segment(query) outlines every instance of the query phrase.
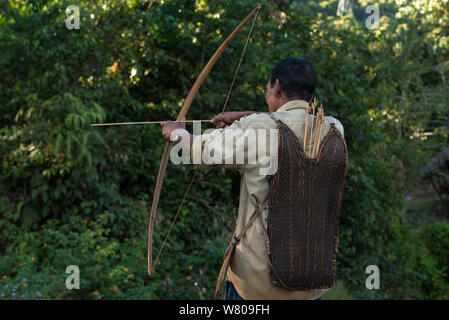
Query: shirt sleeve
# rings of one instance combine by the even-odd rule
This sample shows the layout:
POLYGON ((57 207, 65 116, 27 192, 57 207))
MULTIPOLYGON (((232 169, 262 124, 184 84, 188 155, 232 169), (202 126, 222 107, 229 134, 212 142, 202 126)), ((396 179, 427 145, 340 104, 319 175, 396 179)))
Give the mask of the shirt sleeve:
POLYGON ((220 129, 208 130, 201 135, 194 137, 192 149, 192 156, 194 164, 200 165, 201 167, 216 166, 220 166, 239 169, 249 165, 258 165, 262 163, 262 153, 269 154, 269 150, 266 150, 270 143, 270 134, 276 134, 276 142, 277 140, 277 133, 271 131, 275 125, 273 120, 268 114, 254 114, 243 118, 226 128, 220 129))

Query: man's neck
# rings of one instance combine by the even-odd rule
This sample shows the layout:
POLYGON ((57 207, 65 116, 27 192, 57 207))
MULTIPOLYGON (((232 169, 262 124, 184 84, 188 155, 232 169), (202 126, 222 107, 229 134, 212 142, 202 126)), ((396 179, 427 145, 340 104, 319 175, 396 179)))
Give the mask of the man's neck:
POLYGON ((289 98, 285 96, 284 96, 279 99, 279 103, 278 108, 274 111, 276 111, 284 105, 292 101, 301 100, 305 100, 303 99, 298 97, 296 98, 289 98))

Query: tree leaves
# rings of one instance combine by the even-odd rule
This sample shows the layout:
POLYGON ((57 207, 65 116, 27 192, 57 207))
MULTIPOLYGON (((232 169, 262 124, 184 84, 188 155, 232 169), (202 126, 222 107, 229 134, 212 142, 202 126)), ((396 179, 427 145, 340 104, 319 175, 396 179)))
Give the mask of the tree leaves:
MULTIPOLYGON (((221 0, 155 2, 148 14, 144 9, 148 1, 135 0, 131 7, 127 1, 112 0, 104 4, 77 0, 81 10, 81 30, 67 30, 64 25, 65 0, 51 0, 32 7, 25 1, 10 1, 0 15, 0 227, 0 273, 19 281, 25 276, 32 279, 48 298, 184 298, 212 296, 201 292, 202 285, 212 289, 224 249, 235 223, 239 176, 217 170, 205 171, 194 186, 171 236, 171 249, 166 251, 153 281, 147 280, 145 266, 147 212, 164 144, 158 126, 105 128, 90 128, 91 123, 173 119, 200 70, 225 37, 255 5, 247 1, 221 0), (85 275, 82 291, 69 294, 63 285, 65 266, 78 262, 85 275), (199 277, 198 271, 207 268, 210 272, 199 277), (130 79, 130 72, 134 67, 137 74, 130 79)), ((417 257, 427 249, 397 221, 404 221, 402 210, 404 182, 432 152, 447 144, 447 68, 443 68, 448 58, 444 14, 438 3, 430 18, 416 21, 416 11, 402 12, 400 19, 394 18, 399 9, 394 1, 383 2, 380 9, 391 18, 384 21, 382 30, 376 33, 364 28, 364 4, 353 4, 356 17, 336 17, 337 1, 265 1, 257 22, 227 109, 266 111, 264 89, 273 67, 281 59, 296 55, 310 59, 319 75, 319 84, 316 94, 328 113, 342 121, 350 153, 348 180, 354 192, 345 194, 341 217, 341 241, 337 273, 357 297, 365 276, 360 267, 367 263, 382 263, 388 270, 389 292, 381 294, 398 299, 421 289, 424 297, 433 296, 423 281, 441 279, 430 256, 417 257), (407 140, 415 132, 433 131, 432 144, 407 140), (423 277, 402 270, 423 271, 423 277)), ((240 33, 218 61, 191 108, 190 119, 207 119, 221 111, 249 26, 240 33)), ((170 166, 159 207, 166 221, 172 219, 193 169, 170 166)), ((155 249, 162 241, 166 228, 155 232, 155 249)))

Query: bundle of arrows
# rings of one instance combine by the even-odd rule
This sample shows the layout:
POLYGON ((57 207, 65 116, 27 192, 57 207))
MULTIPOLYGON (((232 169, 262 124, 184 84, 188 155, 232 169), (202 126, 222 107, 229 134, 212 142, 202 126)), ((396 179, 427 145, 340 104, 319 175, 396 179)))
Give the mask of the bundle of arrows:
POLYGON ((315 97, 314 100, 310 105, 306 107, 306 116, 304 137, 303 148, 304 153, 310 158, 315 158, 318 153, 320 141, 321 140, 322 128, 324 121, 324 109, 321 104, 321 106, 317 108, 318 104, 315 97), (311 118, 310 130, 308 124, 309 122, 309 115, 311 118), (312 109, 312 115, 309 114, 312 109), (316 117, 315 114, 315 110, 317 110, 316 117), (313 134, 314 137, 312 141, 313 134), (307 133, 310 131, 310 134, 307 133), (309 142, 313 141, 313 143, 309 142))

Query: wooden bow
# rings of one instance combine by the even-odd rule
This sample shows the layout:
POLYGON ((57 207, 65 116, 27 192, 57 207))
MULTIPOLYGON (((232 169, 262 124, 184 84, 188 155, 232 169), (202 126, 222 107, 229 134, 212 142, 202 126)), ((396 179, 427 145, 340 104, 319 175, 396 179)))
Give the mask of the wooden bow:
MULTIPOLYGON (((196 80, 187 97, 177 117, 176 121, 180 121, 185 117, 196 94, 215 63, 228 45, 249 20, 257 14, 261 8, 261 4, 259 4, 235 29, 221 45, 210 59, 196 80)), ((148 240, 148 273, 151 277, 152 272, 154 272, 154 268, 152 258, 152 244, 153 232, 159 199, 167 166, 172 143, 167 142, 162 158, 156 182, 150 216, 148 240)))

